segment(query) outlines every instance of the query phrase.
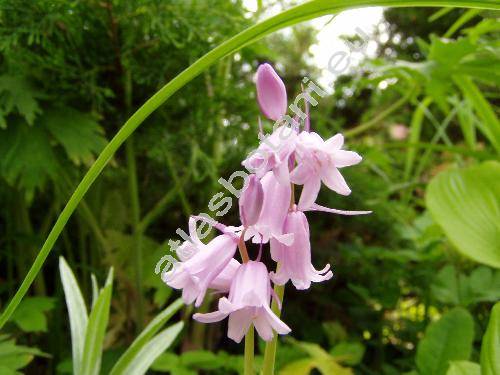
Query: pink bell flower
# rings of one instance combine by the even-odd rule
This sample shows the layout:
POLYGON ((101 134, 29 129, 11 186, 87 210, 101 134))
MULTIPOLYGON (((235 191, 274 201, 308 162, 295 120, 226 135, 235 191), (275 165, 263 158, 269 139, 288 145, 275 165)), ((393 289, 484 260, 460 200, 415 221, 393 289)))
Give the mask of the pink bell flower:
POLYGON ((249 171, 256 174, 261 179, 268 171, 272 171, 281 183, 285 185, 290 183, 289 176, 289 170, 288 161, 290 156, 294 151, 297 138, 296 130, 291 127, 283 125, 279 127, 269 136, 262 140, 258 148, 250 153, 248 157, 241 163, 249 171))
POLYGON ((226 291, 227 287, 238 265, 231 261, 237 249, 238 238, 231 234, 223 234, 216 237, 207 244, 203 244, 197 237, 195 225, 193 231, 190 218, 190 231, 191 239, 179 247, 177 253, 181 253, 180 249, 184 247, 193 250, 194 253, 187 256, 186 253, 179 255, 181 262, 175 263, 172 269, 162 275, 163 281, 172 288, 178 289, 182 289, 182 297, 185 303, 189 304, 195 301, 195 306, 199 308, 209 287, 221 291, 226 291))
POLYGON ((293 235, 288 234, 283 232, 283 225, 290 206, 291 194, 291 184, 281 184, 272 172, 268 172, 261 180, 263 189, 263 203, 259 218, 256 223, 248 228, 245 233, 245 240, 252 238, 254 243, 267 243, 271 237, 279 241, 290 245, 293 240, 293 235))
POLYGON ((257 92, 257 97, 258 103, 263 114, 268 118, 275 121, 281 118, 286 113, 287 107, 287 95, 285 85, 281 79, 270 64, 265 63, 260 65, 257 70, 256 80, 257 92))
POLYGON ((262 208, 264 196, 264 193, 261 181, 254 173, 245 179, 245 185, 239 199, 240 220, 244 227, 247 227, 254 224, 258 221, 262 208))
POLYGON ((357 164, 362 160, 361 156, 352 151, 340 150, 345 140, 341 134, 337 134, 325 142, 317 133, 311 132, 301 132, 298 137, 296 151, 298 163, 297 167, 293 170, 290 177, 292 182, 296 184, 303 185, 303 188, 298 205, 299 210, 306 210, 314 203, 318 195, 322 182, 330 189, 342 195, 349 195, 351 191, 342 175, 339 171, 339 168, 350 166, 357 164))
POLYGON ((204 314, 194 314, 193 318, 199 322, 204 323, 211 323, 220 321, 229 316, 228 329, 228 337, 239 343, 247 332, 251 324, 253 323, 259 335, 263 340, 268 341, 273 338, 273 330, 279 334, 287 334, 291 331, 289 327, 276 316, 269 306, 272 292, 268 271, 266 267, 263 263, 255 261, 250 261, 241 265, 237 271, 230 289, 228 297, 219 298, 218 311, 204 314))
POLYGON ((311 252, 309 228, 307 219, 303 212, 294 210, 288 213, 284 226, 284 232, 293 233, 294 237, 293 243, 289 246, 283 244, 275 240, 271 239, 271 258, 280 264, 276 273, 271 273, 271 280, 278 285, 283 285, 290 279, 296 288, 301 290, 310 288, 311 282, 319 282, 328 280, 333 276, 328 263, 323 269, 319 271, 315 269, 311 262, 311 252))

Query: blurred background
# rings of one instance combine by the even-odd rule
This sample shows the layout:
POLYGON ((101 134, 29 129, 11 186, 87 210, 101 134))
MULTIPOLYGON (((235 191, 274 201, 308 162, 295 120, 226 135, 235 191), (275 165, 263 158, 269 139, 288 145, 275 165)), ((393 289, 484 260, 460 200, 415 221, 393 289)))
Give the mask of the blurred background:
MULTIPOLYGON (((259 110, 255 98, 254 74, 259 63, 271 62, 283 79, 291 99, 301 92, 301 78, 308 77, 329 92, 312 111, 311 127, 326 139, 338 132, 345 133, 347 147, 363 155, 363 163, 344 172, 353 194, 346 198, 324 191, 319 198, 323 205, 342 209, 375 211, 370 216, 348 217, 310 213, 314 266, 333 265, 335 277, 302 293, 287 286, 282 317, 292 329, 293 339, 279 339, 277 370, 291 374, 327 372, 314 368, 314 348, 338 358, 356 374, 401 374, 416 369, 417 347, 428 325, 456 306, 467 309, 474 322, 470 361, 478 361, 480 345, 492 304, 500 298, 500 271, 462 257, 429 212, 425 195, 427 185, 437 173, 453 166, 465 167, 498 158, 500 139, 487 125, 498 122, 500 55, 498 13, 474 10, 411 8, 391 9, 371 8, 346 12, 336 17, 324 17, 280 31, 220 61, 170 98, 134 134, 113 158, 70 220, 30 292, 2 332, 19 346, 39 349, 24 353, 10 369, 32 374, 71 373, 71 352, 68 318, 58 271, 57 256, 64 256, 75 273, 87 302, 92 294, 91 274, 102 284, 111 265, 115 269, 115 283, 103 360, 103 373, 151 318, 180 295, 166 286, 153 271, 160 257, 170 253, 168 239, 177 239, 176 228, 187 230, 188 215, 205 211, 213 194, 224 190, 217 181, 220 176, 227 179, 257 142, 259 110), (349 59, 332 70, 332 55, 342 50, 349 59), (299 371, 285 367, 299 360, 308 364, 299 371)), ((193 1, 91 1, 1 0, 0 13, 0 306, 2 310, 22 281, 64 204, 95 158, 128 117, 156 91, 201 56, 242 29, 294 5, 289 1, 215 0, 193 1)), ((155 363, 153 371, 177 374, 230 374, 242 371, 242 348, 226 338, 226 322, 202 326, 191 319, 192 309, 188 306, 175 316, 187 324, 174 346, 155 363)), ((235 208, 222 221, 233 226, 239 220, 235 208)), ((213 297, 201 309, 212 311, 218 298, 213 297)))

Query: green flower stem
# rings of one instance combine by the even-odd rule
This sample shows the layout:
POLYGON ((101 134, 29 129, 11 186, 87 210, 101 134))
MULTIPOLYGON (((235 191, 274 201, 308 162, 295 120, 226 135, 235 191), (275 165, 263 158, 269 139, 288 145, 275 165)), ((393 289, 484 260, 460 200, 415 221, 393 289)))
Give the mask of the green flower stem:
POLYGON ((143 269, 142 232, 140 230, 140 205, 138 188, 137 171, 134 143, 134 138, 130 137, 126 143, 126 154, 128 174, 128 183, 131 206, 132 221, 133 227, 134 255, 135 286, 137 302, 136 311, 136 329, 138 333, 142 330, 144 319, 143 283, 143 277, 142 273, 143 269))
MULTIPOLYGON (((277 345, 277 341, 278 335, 274 333, 274 336, 272 340, 266 344, 264 356, 262 375, 273 375, 274 373, 275 360, 277 345)), ((274 290, 279 299, 279 300, 283 302, 284 293, 285 285, 275 285, 274 290)), ((277 301, 273 300, 272 310, 279 318, 281 314, 277 301)))
POLYGON ((328 14, 336 14, 347 9, 375 6, 410 7, 422 6, 443 7, 461 7, 500 10, 500 2, 496 0, 412 0, 408 1, 398 0, 313 0, 290 9, 248 28, 220 45, 203 56, 164 86, 147 101, 131 116, 103 150, 76 189, 56 221, 46 240, 21 285, 0 318, 0 328, 2 328, 19 304, 33 282, 70 217, 88 190, 118 149, 146 118, 176 92, 209 67, 222 58, 229 55, 275 31, 305 21, 328 14))
POLYGON ((415 93, 415 88, 409 89, 405 95, 386 109, 368 121, 344 132, 344 137, 352 137, 364 132, 374 127, 375 126, 388 116, 394 112, 410 100, 411 96, 415 93))
POLYGON ((251 324, 247 333, 245 336, 244 362, 244 375, 254 375, 254 328, 253 324, 251 324))

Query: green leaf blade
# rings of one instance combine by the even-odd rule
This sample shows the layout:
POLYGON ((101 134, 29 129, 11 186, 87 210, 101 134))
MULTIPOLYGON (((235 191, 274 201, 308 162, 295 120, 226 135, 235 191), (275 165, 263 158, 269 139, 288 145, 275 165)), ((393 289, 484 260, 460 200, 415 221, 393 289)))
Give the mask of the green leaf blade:
POLYGON ((111 371, 111 375, 121 374, 133 362, 137 355, 144 347, 148 342, 162 327, 183 305, 183 301, 179 299, 171 304, 162 312, 155 317, 144 329, 120 358, 111 371))
POLYGON ((472 317, 468 311, 462 308, 456 308, 443 315, 441 319, 430 324, 426 330, 425 336, 418 345, 416 359, 417 366, 421 375, 445 375, 447 371, 450 361, 468 360, 471 352, 474 332, 473 326, 474 324, 472 317))
POLYGON ((73 273, 63 257, 59 257, 59 268, 69 316, 71 334, 72 346, 73 366, 75 374, 80 374, 85 342, 85 335, 88 323, 87 310, 83 297, 75 277, 73 273))
POLYGON ((500 268, 500 163, 491 161, 479 165, 460 170, 455 169, 445 171, 436 176, 430 183, 427 190, 426 199, 427 206, 435 220, 443 229, 445 233, 457 250, 466 256, 476 261, 493 267, 500 268))
POLYGON ((500 302, 497 302, 494 306, 491 312, 490 318, 486 332, 483 338, 480 357, 481 371, 481 375, 493 375, 500 374, 500 302))

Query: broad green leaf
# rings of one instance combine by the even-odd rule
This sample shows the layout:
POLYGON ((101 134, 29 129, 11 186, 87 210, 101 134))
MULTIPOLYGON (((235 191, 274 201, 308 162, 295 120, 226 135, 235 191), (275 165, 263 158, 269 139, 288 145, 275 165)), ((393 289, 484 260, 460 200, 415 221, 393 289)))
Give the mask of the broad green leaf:
POLYGON ((468 311, 462 308, 455 308, 442 316, 440 320, 432 323, 427 327, 424 338, 420 341, 417 348, 416 361, 420 375, 445 375, 450 361, 464 360, 468 360, 471 352, 474 333, 473 328, 474 323, 472 317, 468 311))
POLYGON ((19 328, 26 332, 47 332, 47 317, 44 313, 54 308, 55 302, 54 298, 44 297, 29 297, 22 301, 15 313, 12 315, 11 320, 19 326, 19 328))
POLYGON ((333 347, 329 353, 338 361, 344 364, 352 366, 359 364, 362 360, 365 351, 365 347, 362 343, 358 342, 349 342, 341 342, 333 347))
POLYGON ((426 202, 428 208, 436 221, 443 229, 446 235, 459 252, 476 261, 493 267, 500 268, 500 163, 492 161, 464 169, 453 169, 442 172, 432 179, 427 189, 426 202))
POLYGON ((312 370, 315 366, 314 359, 310 358, 301 359, 286 365, 283 369, 279 371, 279 375, 309 375, 312 370))
POLYGON ((447 375, 481 375, 481 367, 476 363, 468 361, 452 361, 446 374, 447 375))
POLYGON ((145 374, 154 361, 171 345, 183 328, 183 322, 179 322, 162 331, 157 335, 148 341, 136 354, 132 360, 123 371, 116 372, 119 374, 129 374, 140 375, 145 374))
POLYGON ((108 284, 102 289, 96 302, 90 314, 85 339, 84 350, 82 359, 81 374, 86 375, 95 375, 99 374, 101 363, 103 347, 103 343, 106 329, 108 323, 110 306, 112 294, 112 284, 108 284))
POLYGON ((24 367, 30 363, 35 356, 42 356, 46 357, 48 356, 36 348, 32 348, 23 346, 16 345, 15 340, 3 338, 0 341, 0 374, 18 373, 15 371, 24 367))
POLYGON ((179 299, 175 301, 153 319, 144 329, 120 358, 111 371, 111 374, 121 374, 134 360, 138 354, 151 339, 163 326, 183 305, 182 299, 179 299))
POLYGON ((59 268, 69 316, 72 345, 72 354, 74 370, 74 373, 78 375, 81 374, 83 353, 88 322, 87 311, 84 300, 75 277, 73 273, 63 257, 59 257, 59 268))
POLYGON ((491 313, 487 329, 483 337, 480 357, 481 371, 481 375, 496 375, 500 374, 500 301, 493 306, 491 313))
POLYGON ((500 270, 495 272, 490 268, 483 266, 478 267, 471 272, 469 276, 457 272, 453 265, 447 265, 439 271, 431 287, 432 294, 440 302, 448 304, 466 306, 472 303, 490 301, 494 302, 500 299, 500 270))
POLYGON ((103 149, 106 144, 106 140, 103 135, 103 130, 95 120, 89 115, 70 108, 57 108, 45 112, 39 119, 40 124, 47 128, 54 137, 64 148, 68 156, 76 165, 85 164, 89 165, 94 159, 94 155, 98 154, 103 149))

